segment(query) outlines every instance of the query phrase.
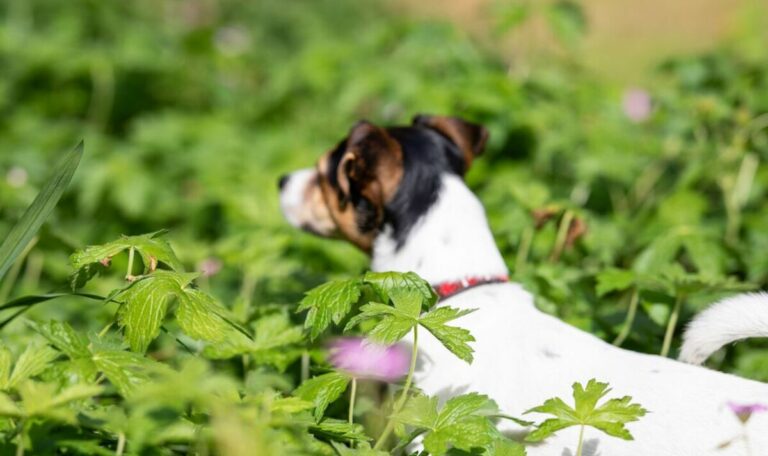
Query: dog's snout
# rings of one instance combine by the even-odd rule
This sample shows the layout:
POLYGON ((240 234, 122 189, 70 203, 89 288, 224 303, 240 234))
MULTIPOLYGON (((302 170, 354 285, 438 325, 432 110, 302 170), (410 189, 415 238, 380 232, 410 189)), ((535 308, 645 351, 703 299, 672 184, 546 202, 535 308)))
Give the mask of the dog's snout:
POLYGON ((283 190, 283 189, 287 183, 290 177, 289 175, 285 174, 281 176, 280 176, 278 180, 278 186, 279 190, 283 190))

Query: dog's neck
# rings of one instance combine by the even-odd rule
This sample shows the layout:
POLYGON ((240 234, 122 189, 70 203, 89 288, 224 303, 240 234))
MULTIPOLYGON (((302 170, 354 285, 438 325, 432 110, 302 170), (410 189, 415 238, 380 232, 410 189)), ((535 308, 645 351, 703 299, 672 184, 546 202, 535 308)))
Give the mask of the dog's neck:
POLYGON ((461 179, 453 175, 444 175, 437 201, 411 230, 406 240, 399 248, 390 228, 386 228, 375 240, 372 253, 372 271, 413 271, 432 284, 465 279, 471 277, 506 276, 508 270, 496 246, 488 224, 483 206, 474 194, 469 190, 461 179))

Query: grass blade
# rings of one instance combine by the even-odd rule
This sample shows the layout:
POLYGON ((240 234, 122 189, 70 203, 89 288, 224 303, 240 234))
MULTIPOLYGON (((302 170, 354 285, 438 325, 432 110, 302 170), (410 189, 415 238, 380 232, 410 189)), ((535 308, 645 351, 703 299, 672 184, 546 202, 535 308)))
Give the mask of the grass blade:
POLYGON ((34 236, 55 207, 71 180, 83 154, 83 140, 71 151, 67 153, 57 167, 55 172, 17 223, 10 231, 0 247, 0 281, 15 260, 34 236))

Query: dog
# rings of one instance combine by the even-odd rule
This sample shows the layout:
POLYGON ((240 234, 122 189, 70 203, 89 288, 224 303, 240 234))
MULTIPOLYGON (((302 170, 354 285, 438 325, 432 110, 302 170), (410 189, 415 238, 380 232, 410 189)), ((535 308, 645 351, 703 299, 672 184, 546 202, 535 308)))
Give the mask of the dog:
MULTIPOLYGON (((593 378, 611 384, 612 397, 630 395, 650 413, 628 426, 635 440, 627 441, 611 437, 593 429, 586 430, 584 456, 768 456, 768 414, 755 414, 744 426, 728 407, 727 403, 768 403, 768 385, 696 366, 723 345, 745 337, 768 336, 768 296, 751 294, 717 304, 696 317, 685 336, 681 352, 684 362, 620 349, 536 309, 532 295, 517 284, 507 282, 508 270, 492 236, 481 202, 464 183, 463 176, 484 149, 489 134, 484 127, 456 117, 419 115, 407 126, 381 127, 366 121, 357 122, 341 142, 321 157, 315 167, 294 172, 279 178, 281 210, 290 224, 319 236, 345 239, 369 254, 373 271, 412 271, 429 281, 442 296, 441 302, 458 309, 478 309, 453 323, 473 333, 475 357, 470 365, 458 359, 427 332, 420 340, 416 385, 426 393, 444 399, 466 392, 484 393, 496 401, 504 414, 517 416, 556 395, 571 403, 571 384, 593 378)), ((573 426, 526 448, 530 456, 573 456, 579 431, 573 426)), ((506 419, 499 424, 505 434, 520 440, 531 428, 506 419)), ((538 422, 548 417, 531 413, 538 422)))

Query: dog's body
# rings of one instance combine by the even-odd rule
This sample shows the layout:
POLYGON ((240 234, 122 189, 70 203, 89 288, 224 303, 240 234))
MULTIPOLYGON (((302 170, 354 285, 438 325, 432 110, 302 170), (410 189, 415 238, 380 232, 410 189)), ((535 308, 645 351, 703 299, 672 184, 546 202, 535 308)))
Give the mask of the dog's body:
MULTIPOLYGON (((471 391, 487 394, 497 402, 504 413, 514 417, 556 395, 570 402, 571 384, 595 378, 611 385, 616 396, 630 395, 651 413, 628 426, 636 440, 622 441, 592 429, 586 435, 584 456, 641 456, 768 455, 768 414, 756 414, 748 423, 748 440, 741 439, 745 430, 726 403, 768 403, 768 385, 651 355, 621 350, 535 309, 532 296, 516 284, 489 284, 462 292, 444 301, 445 306, 478 310, 454 322, 474 334, 475 359, 471 365, 459 360, 428 333, 421 338, 416 384, 428 394, 445 398, 471 391)), ((316 171, 305 171, 281 182, 283 211, 293 224, 324 236, 339 234, 371 253, 373 270, 413 271, 434 284, 476 277, 507 275, 507 269, 491 235, 482 205, 460 178, 484 143, 486 135, 481 127, 452 118, 418 118, 407 134, 408 128, 382 129, 366 123, 355 127, 347 139, 321 160, 316 171), (323 206, 312 206, 321 194, 323 206)), ((579 430, 571 427, 527 449, 530 456, 574 455, 579 430)), ((519 438, 528 430, 509 420, 501 428, 519 438)), ((728 341, 741 338, 734 334, 712 340, 728 341)), ((768 301, 759 311, 768 317, 768 301)), ((716 342, 705 349, 707 355, 715 348, 716 342)), ((544 416, 528 415, 540 421, 544 416)))

